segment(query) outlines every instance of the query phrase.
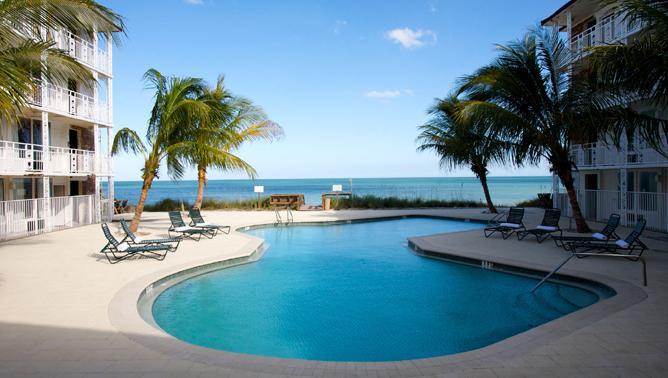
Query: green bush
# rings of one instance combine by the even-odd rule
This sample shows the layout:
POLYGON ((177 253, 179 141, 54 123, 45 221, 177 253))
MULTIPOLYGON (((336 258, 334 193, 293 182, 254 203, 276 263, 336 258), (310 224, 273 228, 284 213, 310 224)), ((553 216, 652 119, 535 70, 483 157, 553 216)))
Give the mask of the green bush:
POLYGON ((435 200, 413 199, 409 199, 394 197, 379 197, 371 195, 355 196, 349 199, 345 198, 338 199, 333 198, 331 203, 332 209, 340 210, 341 209, 390 209, 413 208, 452 208, 456 207, 463 208, 475 208, 484 207, 483 203, 477 201, 463 200, 435 200))
POLYGON ((551 193, 541 193, 536 197, 529 200, 519 202, 516 206, 519 207, 529 207, 548 208, 552 208, 552 200, 551 193))
MULTIPOLYGON (((205 210, 220 209, 252 210, 257 209, 258 202, 257 199, 237 200, 222 200, 210 198, 204 198, 201 208, 205 210)), ((145 205, 145 211, 151 211, 155 212, 160 211, 180 211, 183 203, 183 209, 190 209, 193 204, 189 202, 167 198, 156 203, 145 205)), ((263 209, 269 209, 269 197, 262 197, 260 200, 260 207, 263 209)))

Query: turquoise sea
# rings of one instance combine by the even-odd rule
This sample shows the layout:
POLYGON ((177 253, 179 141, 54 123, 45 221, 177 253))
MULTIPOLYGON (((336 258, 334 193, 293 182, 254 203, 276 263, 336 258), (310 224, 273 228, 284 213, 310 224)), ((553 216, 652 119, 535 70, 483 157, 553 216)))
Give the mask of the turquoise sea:
MULTIPOLYGON (((264 185, 265 195, 284 193, 303 193, 308 204, 320 204, 322 192, 332 192, 332 185, 342 185, 345 192, 352 191, 357 195, 373 194, 379 196, 393 196, 405 198, 440 199, 459 199, 483 201, 484 197, 479 180, 471 177, 422 177, 418 178, 352 178, 286 179, 259 179, 254 182, 250 180, 210 180, 205 190, 205 197, 230 200, 238 200, 258 197, 253 191, 253 185, 264 185)), ((488 181, 493 201, 497 204, 511 205, 523 200, 534 198, 540 192, 551 192, 551 177, 547 176, 490 177, 488 181)), ((193 180, 174 181, 162 180, 153 183, 147 202, 154 203, 166 198, 193 202, 196 196, 197 182, 193 180)), ((128 199, 130 203, 136 203, 141 187, 141 181, 115 181, 115 198, 120 199, 128 199)))

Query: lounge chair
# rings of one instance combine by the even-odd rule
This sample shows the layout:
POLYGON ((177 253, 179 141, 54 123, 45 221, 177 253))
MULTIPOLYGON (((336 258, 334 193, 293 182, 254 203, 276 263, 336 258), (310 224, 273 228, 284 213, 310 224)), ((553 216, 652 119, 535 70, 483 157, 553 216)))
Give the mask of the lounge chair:
POLYGON ((567 250, 579 257, 584 257, 591 252, 596 252, 596 254, 613 254, 628 258, 629 260, 636 261, 648 248, 639 238, 644 230, 646 223, 646 219, 640 219, 636 224, 634 228, 626 238, 616 240, 613 242, 594 240, 596 241, 579 241, 567 243, 567 250))
POLYGON ((216 232, 220 231, 226 234, 229 234, 232 228, 229 226, 214 224, 205 221, 201 214, 200 209, 196 208, 191 208, 189 211, 189 215, 191 219, 190 226, 203 228, 208 229, 216 230, 216 232))
POLYGON ((523 230, 517 232, 518 240, 521 240, 527 236, 532 235, 536 236, 537 242, 540 243, 549 237, 554 233, 558 232, 561 236, 563 233, 559 226, 559 222, 561 215, 561 210, 557 209, 546 209, 541 224, 532 229, 523 230))
POLYGON ((604 228, 599 232, 594 233, 589 236, 551 236, 557 246, 558 247, 566 249, 568 247, 568 243, 577 242, 600 241, 604 241, 606 242, 612 239, 619 239, 619 236, 615 232, 620 222, 620 215, 614 213, 610 215, 604 228))
POLYGON ((112 265, 113 264, 131 257, 138 255, 155 259, 161 261, 164 259, 170 247, 166 245, 131 245, 126 242, 119 242, 111 233, 107 224, 102 222, 102 230, 108 242, 102 249, 100 252, 104 254, 112 265))
POLYGON ((524 208, 510 208, 505 221, 502 221, 503 214, 499 214, 490 220, 484 230, 485 237, 489 237, 495 233, 500 232, 503 239, 507 239, 513 233, 525 229, 523 222, 524 208))
POLYGON ((203 235, 208 238, 213 238, 216 231, 202 228, 193 227, 186 225, 179 211, 170 211, 169 216, 171 224, 170 228, 168 230, 168 235, 173 238, 172 233, 176 233, 181 235, 182 237, 191 239, 192 240, 199 241, 203 235))
POLYGON ((169 247, 169 252, 175 252, 183 238, 179 237, 171 238, 149 239, 144 239, 135 235, 134 232, 131 231, 129 226, 125 220, 120 221, 123 230, 126 234, 126 237, 120 242, 127 242, 132 245, 165 245, 169 247))

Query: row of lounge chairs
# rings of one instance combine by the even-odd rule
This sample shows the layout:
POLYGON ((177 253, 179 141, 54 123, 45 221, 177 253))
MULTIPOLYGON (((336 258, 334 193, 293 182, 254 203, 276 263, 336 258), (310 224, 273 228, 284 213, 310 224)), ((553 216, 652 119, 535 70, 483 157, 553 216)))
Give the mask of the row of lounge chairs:
POLYGON ((600 231, 587 236, 564 236, 559 224, 561 213, 559 209, 546 209, 541 223, 533 229, 527 229, 523 222, 524 208, 511 208, 504 219, 502 214, 493 218, 484 229, 484 237, 489 237, 498 232, 506 239, 515 233, 520 241, 529 235, 534 235, 539 243, 551 237, 557 246, 573 253, 588 252, 595 250, 603 252, 610 252, 625 251, 630 254, 642 254, 648 247, 639 239, 646 225, 646 219, 639 219, 634 228, 626 238, 622 239, 617 235, 616 230, 620 223, 620 214, 611 214, 604 228, 600 231))
POLYGON ((524 208, 510 208, 504 220, 502 215, 494 217, 484 229, 484 237, 489 237, 496 233, 500 233, 503 239, 507 239, 513 234, 517 234, 519 241, 529 235, 534 235, 539 243, 551 237, 554 241, 557 247, 562 248, 571 255, 543 280, 552 275, 572 257, 582 258, 593 256, 606 256, 626 259, 632 261, 641 261, 643 265, 643 280, 646 285, 646 273, 645 264, 642 255, 648 248, 640 239, 646 225, 646 220, 641 218, 637 222, 633 230, 623 239, 616 233, 621 218, 619 214, 611 214, 605 226, 599 231, 586 236, 578 235, 579 236, 563 235, 563 230, 559 227, 560 209, 546 209, 541 224, 532 229, 527 229, 523 222, 524 208))
POLYGON ((230 226, 219 225, 206 222, 203 218, 199 209, 194 208, 189 211, 191 222, 187 225, 183 219, 180 212, 176 211, 169 212, 171 225, 168 231, 169 238, 162 238, 144 239, 136 235, 130 228, 125 220, 119 221, 125 235, 120 241, 111 233, 108 224, 103 223, 102 227, 107 243, 100 252, 104 254, 111 264, 136 256, 151 258, 162 261, 166 256, 168 252, 176 252, 183 238, 199 241, 201 237, 212 238, 220 233, 229 234, 231 230, 230 226))
POLYGON ((531 229, 527 229, 523 222, 524 212, 524 208, 511 208, 507 214, 506 219, 502 219, 503 214, 500 214, 491 219, 488 224, 484 229, 484 233, 485 237, 489 237, 498 232, 504 240, 508 238, 515 233, 520 241, 527 236, 532 235, 536 237, 538 244, 558 232, 560 236, 564 233, 558 224, 561 216, 561 211, 558 209, 546 209, 544 215, 543 219, 539 225, 531 229))

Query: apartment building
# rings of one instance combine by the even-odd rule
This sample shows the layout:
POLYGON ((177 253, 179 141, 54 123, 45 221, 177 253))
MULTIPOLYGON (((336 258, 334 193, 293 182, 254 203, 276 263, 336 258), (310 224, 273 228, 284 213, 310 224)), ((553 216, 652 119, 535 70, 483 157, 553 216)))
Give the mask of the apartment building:
MULTIPOLYGON (((573 141, 571 153, 578 169, 576 176, 579 203, 586 218, 590 220, 605 221, 611 213, 621 214, 623 224, 632 225, 641 217, 647 220, 647 228, 668 232, 668 159, 650 147, 638 134, 629 138, 624 138, 621 142, 621 148, 617 148, 608 140, 573 141)), ((545 26, 557 26, 565 35, 576 58, 575 70, 588 59, 588 47, 597 45, 615 43, 630 43, 645 26, 639 22, 631 22, 615 4, 605 6, 596 0, 571 0, 541 22, 545 26)), ((629 105, 639 112, 655 116, 668 117, 668 109, 655 107, 645 102, 640 101, 629 105)), ((564 193, 559 193, 559 186, 554 185, 554 204, 569 213, 568 201, 564 193)))
POLYGON ((114 186, 112 163, 110 155, 113 123, 112 68, 112 43, 110 34, 78 35, 68 31, 24 26, 16 28, 25 36, 53 41, 57 47, 67 52, 90 70, 95 80, 89 83, 68 80, 64 82, 49 82, 40 77, 35 78, 36 90, 29 94, 29 102, 17 121, 6 122, 0 126, 0 240, 31 235, 98 222, 112 218, 113 210, 114 186))

